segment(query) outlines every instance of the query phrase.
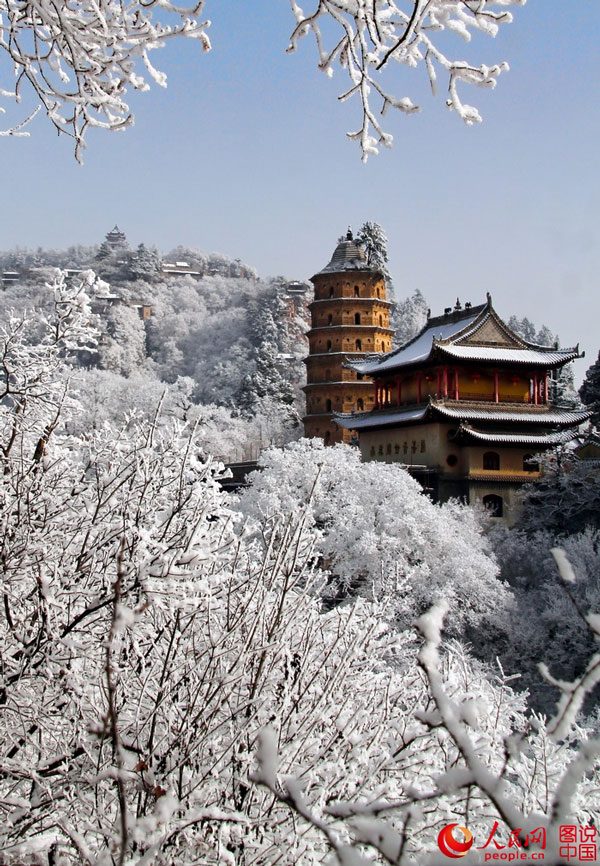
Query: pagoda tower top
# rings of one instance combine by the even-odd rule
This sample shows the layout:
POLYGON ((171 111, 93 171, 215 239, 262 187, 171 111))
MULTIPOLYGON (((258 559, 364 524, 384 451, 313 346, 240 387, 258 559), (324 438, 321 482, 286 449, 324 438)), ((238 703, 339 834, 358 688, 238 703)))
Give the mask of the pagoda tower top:
POLYGON ((374 273, 379 271, 368 264, 364 250, 355 242, 351 228, 349 227, 347 233, 339 239, 330 261, 324 268, 315 275, 324 274, 337 273, 351 270, 366 271, 374 273))

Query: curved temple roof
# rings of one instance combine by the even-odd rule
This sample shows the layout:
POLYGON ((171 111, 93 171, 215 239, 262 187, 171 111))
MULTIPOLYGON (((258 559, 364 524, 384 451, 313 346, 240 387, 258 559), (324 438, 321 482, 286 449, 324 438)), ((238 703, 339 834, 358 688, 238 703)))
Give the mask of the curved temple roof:
POLYGON ((490 432, 477 430, 469 425, 461 424, 454 438, 492 444, 508 444, 544 447, 564 444, 577 437, 577 431, 571 430, 564 430, 550 433, 532 434, 515 433, 514 431, 490 432))
POLYGON ((436 347, 442 354, 461 360, 493 361, 525 364, 531 366, 540 366, 551 367, 557 364, 561 365, 580 356, 577 349, 552 350, 543 348, 529 349, 507 348, 487 346, 457 345, 440 345, 436 347))
POLYGON ((561 350, 528 343, 512 332, 493 309, 489 294, 487 303, 476 307, 448 310, 445 315, 429 319, 422 331, 404 345, 384 355, 373 356, 361 362, 357 361, 348 366, 360 373, 375 376, 385 375, 406 367, 417 366, 442 358, 484 363, 519 364, 546 369, 558 367, 580 356, 578 347, 561 350))
MULTIPOLYGON (((347 429, 360 430, 405 425, 419 422, 431 416, 441 416, 439 420, 452 420, 458 422, 481 422, 526 425, 532 424, 539 428, 566 427, 578 425, 589 419, 592 413, 588 410, 576 411, 562 410, 557 408, 545 410, 525 404, 512 405, 501 408, 501 404, 491 403, 487 405, 464 406, 459 403, 448 404, 431 401, 427 403, 389 410, 380 410, 351 414, 335 414, 336 423, 347 429)), ((541 441, 536 434, 530 434, 537 441, 541 441)))

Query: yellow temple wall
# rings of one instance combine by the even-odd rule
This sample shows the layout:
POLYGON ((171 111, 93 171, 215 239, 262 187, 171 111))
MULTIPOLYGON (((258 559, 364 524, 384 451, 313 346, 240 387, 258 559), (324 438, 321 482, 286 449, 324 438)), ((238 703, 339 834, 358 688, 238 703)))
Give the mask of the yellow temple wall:
POLYGON ((315 275, 313 281, 315 288, 315 301, 333 298, 352 298, 356 297, 365 298, 380 298, 385 300, 386 295, 385 282, 379 274, 358 271, 354 273, 345 272, 315 275))
POLYGON ((324 354, 338 352, 350 353, 357 352, 364 352, 387 351, 391 348, 391 336, 375 330, 370 333, 366 333, 363 326, 359 325, 353 326, 344 326, 343 332, 334 327, 311 333, 309 337, 310 354, 324 354), (357 349, 356 340, 360 341, 361 348, 357 349))
POLYGON ((532 448, 496 445, 461 445, 448 439, 448 433, 456 428, 449 424, 431 423, 402 428, 361 431, 360 446, 363 461, 379 461, 423 465, 432 468, 439 467, 445 476, 470 478, 483 480, 497 476, 509 476, 520 482, 539 478, 541 472, 525 470, 523 465, 524 457, 535 452, 532 448), (483 456, 490 451, 499 455, 499 470, 484 469, 483 456))

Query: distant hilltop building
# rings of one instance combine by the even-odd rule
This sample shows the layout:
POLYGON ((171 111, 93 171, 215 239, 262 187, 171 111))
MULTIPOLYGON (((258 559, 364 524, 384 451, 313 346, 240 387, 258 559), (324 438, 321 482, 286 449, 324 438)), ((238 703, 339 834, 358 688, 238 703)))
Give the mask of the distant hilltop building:
POLYGON ((127 247, 127 240, 125 234, 121 231, 117 225, 115 225, 112 230, 107 233, 105 237, 105 242, 111 250, 115 251, 124 247, 127 247))
POLYGON ((393 332, 389 328, 389 314, 392 304, 386 300, 385 278, 378 270, 369 266, 364 252, 354 241, 352 233, 349 229, 346 236, 340 239, 328 264, 310 279, 314 286, 314 301, 309 305, 311 314, 311 328, 308 333, 309 354, 306 360, 307 369, 305 432, 306 437, 320 437, 328 444, 344 441, 350 442, 354 434, 337 423, 333 413, 346 413, 373 408, 374 400, 373 387, 369 376, 348 366, 348 360, 360 361, 369 353, 389 351, 393 332))

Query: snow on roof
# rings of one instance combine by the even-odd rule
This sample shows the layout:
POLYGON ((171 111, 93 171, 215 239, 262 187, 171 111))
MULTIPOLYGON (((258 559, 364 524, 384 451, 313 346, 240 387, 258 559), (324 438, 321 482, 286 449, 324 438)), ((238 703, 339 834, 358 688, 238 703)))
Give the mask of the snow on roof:
POLYGON ((593 414, 589 411, 569 411, 556 408, 545 411, 535 411, 527 404, 521 404, 510 409, 503 409, 499 408, 502 404, 491 403, 487 407, 468 408, 456 404, 450 406, 439 403, 432 403, 431 408, 438 414, 453 419, 486 421, 491 422, 505 422, 534 423, 548 426, 561 425, 571 425, 583 423, 593 414))
POLYGON ((571 349, 557 350, 540 348, 539 350, 503 347, 463 345, 447 345, 436 347, 442 353, 461 360, 492 361, 526 364, 534 366, 539 365, 546 367, 564 363, 578 357, 578 349, 571 349))
POLYGON ((477 441, 500 444, 518 444, 536 446, 548 446, 564 444, 577 436, 576 431, 570 430, 566 430, 545 434, 522 434, 509 431, 497 432, 491 433, 477 430, 467 425, 462 425, 459 429, 459 435, 469 439, 474 439, 477 441))
POLYGON ((368 264, 364 251, 357 245, 353 239, 352 233, 349 229, 346 237, 341 239, 335 249, 330 261, 318 274, 334 273, 347 270, 377 271, 368 264))
MULTIPOLYGON (((502 409, 499 404, 492 403, 482 407, 464 407, 459 404, 449 406, 442 403, 429 402, 393 410, 373 410, 361 413, 334 413, 336 423, 346 429, 362 429, 397 426, 421 421, 432 414, 440 415, 444 418, 459 421, 475 421, 495 423, 503 423, 534 424, 547 427, 578 425, 587 420, 592 413, 588 411, 572 411, 529 406, 529 404, 514 405, 509 408, 502 409)), ((500 441, 504 441, 508 435, 521 435, 512 433, 500 433, 500 441)), ((532 436, 535 441, 541 441, 538 434, 522 434, 532 436)))
POLYGON ((347 413, 340 414, 334 413, 335 420, 338 425, 347 429, 360 429, 375 426, 381 427, 388 426, 393 426, 423 420, 430 406, 426 405, 414 406, 405 410, 399 410, 392 412, 371 412, 351 414, 347 413))
POLYGON ((379 372, 424 361, 430 356, 434 340, 445 340, 454 336, 472 325, 482 311, 483 307, 479 307, 469 311, 470 315, 454 318, 446 323, 438 317, 418 335, 403 346, 374 360, 361 363, 357 362, 351 366, 362 373, 379 372))

